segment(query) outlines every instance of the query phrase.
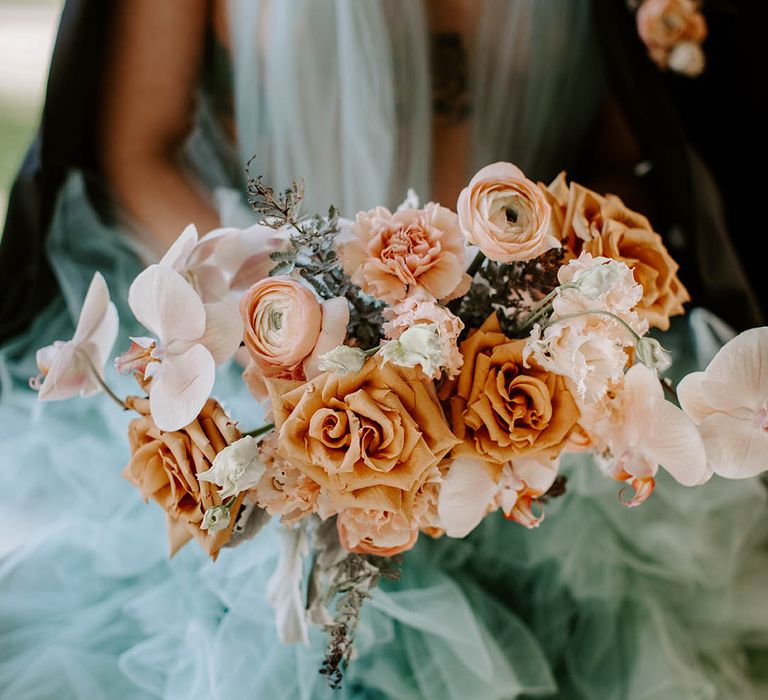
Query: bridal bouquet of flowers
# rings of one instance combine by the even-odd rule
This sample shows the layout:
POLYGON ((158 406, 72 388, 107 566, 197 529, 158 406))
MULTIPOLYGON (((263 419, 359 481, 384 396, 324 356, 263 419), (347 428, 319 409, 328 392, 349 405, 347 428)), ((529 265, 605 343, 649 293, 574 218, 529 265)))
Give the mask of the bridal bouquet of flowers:
POLYGON ((117 314, 102 276, 95 274, 74 337, 38 351, 40 375, 32 381, 42 401, 106 391, 122 407, 136 412, 127 433, 132 455, 123 475, 166 512, 172 553, 193 538, 214 559, 220 550, 256 535, 270 518, 280 519, 285 548, 268 590, 283 642, 306 641, 309 622, 325 627, 330 639, 323 671, 336 684, 350 656, 359 609, 381 577, 396 577, 398 559, 422 537, 464 537, 493 511, 529 529, 542 523, 546 502, 566 490, 558 462, 564 453, 588 450, 627 506, 638 506, 652 494, 659 466, 687 487, 702 484, 714 473, 741 478, 762 472, 768 447, 768 327, 745 332, 723 348, 706 371, 688 375, 675 391, 660 375, 671 359, 648 329, 666 329, 688 299, 675 263, 647 220, 613 196, 602 196, 560 176, 549 186, 532 182, 512 163, 496 163, 480 170, 461 193, 455 211, 433 202, 422 207, 412 192, 395 213, 381 206, 343 221, 332 208, 327 216, 301 216, 302 186, 277 194, 259 179, 251 180, 248 195, 262 222, 248 229, 219 229, 201 238, 190 225, 160 262, 145 269, 131 285, 127 304, 151 336, 135 337, 116 361, 117 370, 135 376, 139 394, 122 400, 105 384, 103 369, 118 334, 117 314), (213 397, 216 368, 236 355, 245 368, 242 381, 265 408, 259 415, 232 415, 213 397))

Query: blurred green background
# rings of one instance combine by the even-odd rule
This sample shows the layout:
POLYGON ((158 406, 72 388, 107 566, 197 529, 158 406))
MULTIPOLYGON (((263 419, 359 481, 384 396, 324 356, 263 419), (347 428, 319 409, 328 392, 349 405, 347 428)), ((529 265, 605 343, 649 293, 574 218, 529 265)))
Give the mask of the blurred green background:
POLYGON ((36 127, 42 103, 49 60, 63 0, 0 0, 0 236, 5 218, 7 194, 16 171, 28 146, 36 127))

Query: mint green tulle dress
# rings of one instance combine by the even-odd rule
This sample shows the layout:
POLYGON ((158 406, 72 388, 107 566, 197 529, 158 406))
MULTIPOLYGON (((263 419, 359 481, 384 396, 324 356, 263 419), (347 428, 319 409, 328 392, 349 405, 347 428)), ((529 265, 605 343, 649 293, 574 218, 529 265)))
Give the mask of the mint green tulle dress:
MULTIPOLYGON (((404 557, 401 581, 383 583, 363 610, 354 659, 340 690, 332 690, 318 673, 326 640, 314 631, 308 646, 279 643, 265 591, 280 550, 276 524, 212 562, 192 543, 168 560, 164 515, 154 504, 146 505, 120 473, 129 456, 126 429, 130 419, 103 396, 60 403, 40 404, 25 383, 36 372, 33 349, 70 336, 93 271, 102 271, 121 314, 121 339, 139 330, 125 304, 128 286, 142 265, 143 250, 127 227, 105 223, 90 205, 80 173, 73 173, 60 193, 47 250, 62 292, 23 335, 0 349, 0 526, 7 551, 0 556, 0 696, 1 700, 286 699, 497 700, 519 698, 574 700, 756 700, 768 697, 768 615, 767 498, 762 482, 713 480, 701 488, 687 489, 662 476, 650 500, 631 511, 619 503, 616 484, 603 477, 587 456, 565 458, 568 494, 547 504, 544 524, 532 531, 493 515, 464 540, 422 538, 404 557)), ((283 149, 268 120, 278 84, 288 90, 285 105, 315 98, 287 88, 280 76, 306 58, 307 42, 297 42, 266 79, 239 101, 238 116, 255 108, 252 147, 261 154, 269 141, 271 157, 258 165, 275 183, 302 163, 283 149)), ((377 148, 392 149, 391 143, 363 146, 349 156, 339 147, 317 202, 345 201, 345 212, 380 201, 394 203, 404 188, 390 183, 404 166, 418 186, 421 165, 392 158, 389 178, 376 178, 362 191, 358 178, 377 148)), ((198 127, 187 148, 189 166, 218 191, 224 220, 243 224, 248 214, 238 207, 231 155, 203 98, 198 127)), ((500 31, 529 26, 555 33, 559 41, 539 42, 532 55, 561 46, 566 34, 578 45, 582 72, 592 75, 583 3, 570 0, 510 1, 516 13, 500 31)), ((311 38, 336 31, 337 44, 352 52, 354 36, 371 51, 377 40, 378 3, 314 3, 311 38), (330 18, 315 8, 327 5, 337 8, 330 18), (364 26, 372 36, 357 37, 364 26)), ((702 363, 722 339, 719 325, 700 310, 677 322, 662 340, 678 357, 678 375, 702 363)), ((231 415, 257 426, 262 411, 241 385, 236 366, 220 369, 215 392, 231 415)), ((542 136, 518 152, 508 143, 496 154, 530 168, 555 156, 552 143, 542 136)), ((542 77, 538 86, 548 93, 522 122, 529 124, 564 96, 542 77)), ((361 90, 351 90, 347 75, 335 75, 348 94, 335 97, 354 116, 361 90)), ((315 150, 327 147, 307 139, 307 190, 312 192, 315 150)), ((109 369, 107 378, 121 394, 135 391, 134 383, 109 369)), ((496 28, 504 4, 490 3, 482 22, 496 28)), ((519 57, 496 56, 494 66, 508 77, 519 57)), ((409 111, 409 131, 399 141, 416 140, 420 117, 409 111)), ((424 20, 419 14, 399 18, 414 33, 424 20)), ((248 16, 260 3, 234 3, 232 10, 248 16)), ((284 15, 274 6, 275 27, 303 13, 284 15)), ((355 141, 355 118, 338 137, 355 141)), ((237 53, 235 82, 244 80, 237 53)), ((559 59, 571 66, 567 50, 559 59)))

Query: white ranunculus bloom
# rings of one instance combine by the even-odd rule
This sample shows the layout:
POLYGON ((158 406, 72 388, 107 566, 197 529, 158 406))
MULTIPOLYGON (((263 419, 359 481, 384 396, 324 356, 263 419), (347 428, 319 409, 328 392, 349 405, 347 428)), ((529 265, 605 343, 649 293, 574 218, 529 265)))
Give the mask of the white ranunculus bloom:
POLYGON ((199 480, 216 484, 220 487, 219 494, 224 500, 256 486, 265 472, 265 466, 260 458, 258 441, 253 436, 245 436, 225 448, 216 455, 211 469, 197 475, 199 480))

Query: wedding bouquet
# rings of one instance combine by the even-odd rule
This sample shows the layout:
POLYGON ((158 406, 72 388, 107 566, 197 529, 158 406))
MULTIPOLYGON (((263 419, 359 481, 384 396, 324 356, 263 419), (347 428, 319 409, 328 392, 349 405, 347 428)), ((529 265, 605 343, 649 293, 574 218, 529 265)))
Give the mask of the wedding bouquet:
POLYGON ((118 334, 118 319, 102 276, 95 274, 73 338, 38 351, 39 376, 32 380, 42 401, 106 391, 120 406, 135 412, 128 435, 132 456, 123 475, 166 512, 172 554, 193 537, 214 560, 221 549, 254 536, 272 516, 282 522, 285 550, 268 589, 283 642, 306 641, 308 622, 325 626, 330 639, 323 671, 335 685, 350 657, 359 609, 381 577, 396 577, 399 558, 422 537, 464 537, 493 511, 529 529, 542 523, 546 502, 566 491, 558 462, 565 452, 592 451, 596 467, 618 483, 624 504, 637 507, 652 494, 660 465, 686 487, 704 483, 715 472, 727 477, 748 477, 763 471, 768 448, 768 328, 750 330, 725 345, 706 371, 687 376, 675 391, 660 375, 671 359, 648 329, 665 329, 689 298, 675 263, 647 220, 613 196, 602 196, 560 176, 549 186, 532 182, 514 165, 498 162, 479 171, 460 195, 455 211, 433 202, 421 207, 412 191, 395 213, 381 206, 343 221, 332 207, 327 216, 301 216, 302 187, 296 184, 279 195, 257 178, 249 183, 249 195, 262 223, 247 229, 219 229, 201 238, 190 225, 160 262, 142 271, 131 285, 127 304, 151 337, 136 337, 116 361, 117 370, 135 376, 140 395, 120 399, 106 384, 102 371, 118 334), (236 355, 244 366, 243 383, 264 404, 265 416, 230 416, 212 394, 217 367, 236 355))

